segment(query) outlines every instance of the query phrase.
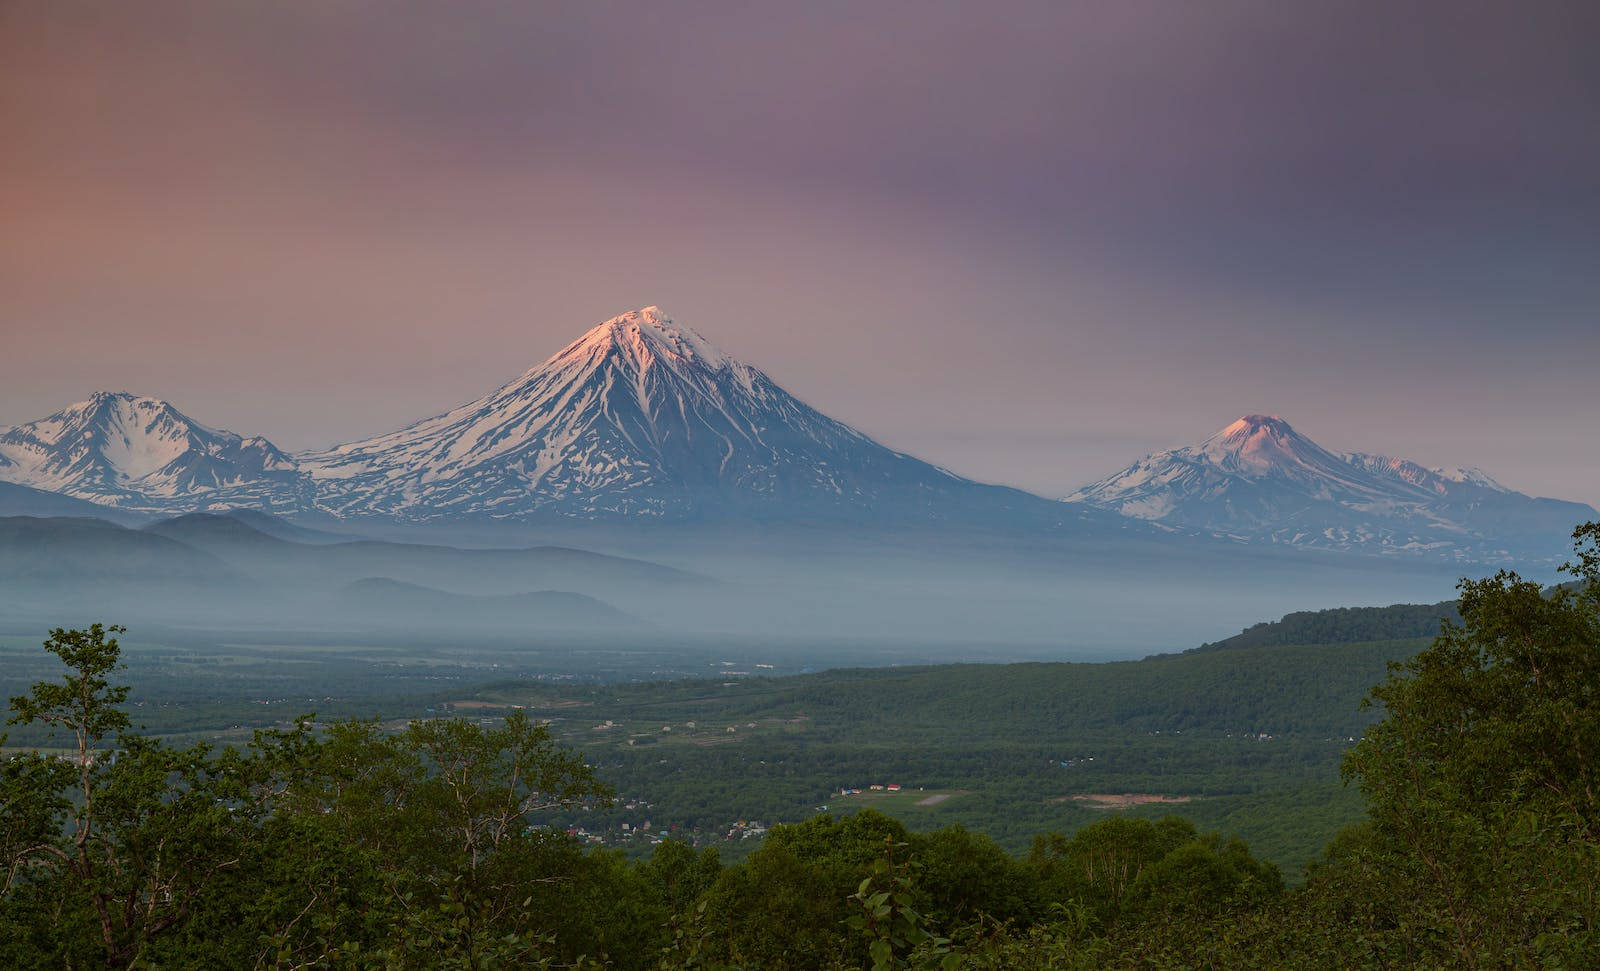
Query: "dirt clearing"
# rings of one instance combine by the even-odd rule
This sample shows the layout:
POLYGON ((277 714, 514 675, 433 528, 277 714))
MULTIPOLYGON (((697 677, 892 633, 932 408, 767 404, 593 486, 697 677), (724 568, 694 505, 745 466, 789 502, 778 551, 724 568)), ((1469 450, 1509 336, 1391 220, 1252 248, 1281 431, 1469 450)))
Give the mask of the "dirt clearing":
POLYGON ((1077 802, 1089 808, 1111 810, 1131 808, 1135 806, 1151 804, 1178 804, 1190 802, 1192 797, 1188 796, 1174 796, 1146 793, 1092 793, 1058 797, 1050 801, 1057 802, 1077 802))

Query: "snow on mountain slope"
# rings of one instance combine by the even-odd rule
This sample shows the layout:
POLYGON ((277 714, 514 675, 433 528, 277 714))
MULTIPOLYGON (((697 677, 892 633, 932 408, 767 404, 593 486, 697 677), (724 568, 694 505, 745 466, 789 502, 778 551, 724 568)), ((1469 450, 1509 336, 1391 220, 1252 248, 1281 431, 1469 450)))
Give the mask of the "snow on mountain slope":
POLYGON ((1579 522, 1596 517, 1595 510, 1583 504, 1531 497, 1511 491, 1477 469, 1430 469, 1411 461, 1363 453, 1336 453, 1323 448, 1275 416, 1249 415, 1236 420, 1200 445, 1154 453, 1119 473, 1085 487, 1065 499, 1171 527, 1214 533, 1249 541, 1357 551, 1430 553, 1464 559, 1556 558, 1569 549, 1570 532, 1579 522))
POLYGON ((250 438, 200 425, 163 401, 124 393, 100 392, 45 419, 0 429, 0 480, 125 509, 152 511, 182 510, 239 505, 289 509, 303 501, 301 482, 294 460, 261 437, 250 438))
POLYGON ((1055 530, 1102 537, 1147 530, 1134 519, 1171 531, 1216 534, 1248 542, 1385 553, 1404 552, 1478 561, 1559 559, 1567 550, 1571 527, 1599 515, 1589 506, 1517 494, 1476 469, 1431 469, 1403 459, 1326 450, 1274 416, 1246 415, 1195 447, 1160 452, 1057 503, 1017 490, 973 482, 891 449, 822 414, 652 306, 603 322, 539 366, 476 401, 386 435, 292 457, 265 441, 204 427, 160 400, 102 392, 47 419, 0 429, 0 481, 141 513, 180 513, 234 508, 411 523, 467 519, 791 520, 857 524, 928 523, 1055 530))
POLYGON ((317 507, 338 517, 379 516, 418 521, 465 515, 516 518, 538 515, 585 518, 627 516, 673 519, 726 517, 923 518, 1008 515, 1063 519, 1033 496, 1010 489, 976 484, 879 444, 793 398, 758 369, 737 361, 688 328, 677 325, 654 306, 605 321, 532 370, 484 397, 387 435, 298 456, 315 483, 317 507))

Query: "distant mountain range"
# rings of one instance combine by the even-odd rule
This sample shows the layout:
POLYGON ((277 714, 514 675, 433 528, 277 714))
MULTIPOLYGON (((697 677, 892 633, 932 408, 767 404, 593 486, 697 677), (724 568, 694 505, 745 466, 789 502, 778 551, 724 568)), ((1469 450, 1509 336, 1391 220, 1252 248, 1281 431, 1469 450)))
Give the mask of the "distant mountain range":
POLYGON ((47 418, 0 431, 0 514, 84 515, 88 503, 127 517, 251 509, 322 523, 791 522, 812 524, 1000 528, 1083 538, 1184 533, 1279 545, 1489 561, 1560 557, 1575 523, 1598 516, 1588 505, 1522 496, 1474 470, 1428 469, 1408 461, 1323 449, 1276 418, 1248 415, 1197 447, 1160 452, 1061 501, 973 481, 888 448, 796 399, 756 368, 734 359, 653 306, 599 324, 545 362, 482 398, 388 434, 320 451, 289 454, 264 439, 209 428, 160 400, 105 391, 47 418))
POLYGON ((249 438, 201 425, 166 402, 125 393, 100 392, 45 419, 0 429, 0 480, 118 508, 137 510, 181 510, 236 507, 294 510, 310 500, 307 484, 294 459, 261 437, 249 438))
POLYGON ((1338 453, 1323 448, 1276 416, 1250 415, 1233 422, 1200 445, 1158 452, 1069 496, 1067 500, 1178 529, 1198 531, 1253 542, 1361 552, 1427 554, 1470 560, 1510 560, 1562 551, 1575 524, 1600 517, 1592 506, 1529 496, 1506 488, 1477 468, 1427 468, 1413 461, 1363 453, 1338 453))
POLYGON ((282 513, 415 523, 465 518, 688 521, 721 519, 1004 523, 1046 527, 1080 522, 1115 529, 1115 519, 1090 509, 1069 509, 1019 490, 973 482, 879 444, 791 396, 758 369, 732 358, 652 306, 599 324, 550 359, 485 397, 381 437, 291 456, 264 440, 208 428, 161 401, 125 393, 100 393, 49 418, 0 430, 0 480, 125 510, 164 514, 245 507, 282 513))
POLYGON ((355 539, 307 529, 258 512, 240 510, 226 515, 188 514, 132 529, 95 518, 0 516, 0 618, 45 623, 63 615, 110 614, 147 623, 217 624, 236 629, 326 628, 331 629, 533 633, 557 631, 594 633, 644 629, 650 625, 612 604, 627 603, 646 610, 719 587, 709 578, 646 561, 554 546, 488 550, 355 539))

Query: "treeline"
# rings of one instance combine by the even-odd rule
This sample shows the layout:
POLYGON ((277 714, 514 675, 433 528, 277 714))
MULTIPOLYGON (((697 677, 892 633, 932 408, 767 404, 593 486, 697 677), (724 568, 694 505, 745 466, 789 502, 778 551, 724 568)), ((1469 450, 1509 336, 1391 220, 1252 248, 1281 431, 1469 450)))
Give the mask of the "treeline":
POLYGON ((1438 633, 1443 621, 1459 621, 1455 600, 1430 605, 1400 604, 1383 607, 1340 608, 1290 613, 1277 621, 1258 623, 1229 638, 1205 644, 1186 652, 1190 654, 1223 649, 1302 644, 1330 644, 1433 637, 1438 633))
POLYGON ((1137 661, 1086 663, 1041 662, 981 665, 846 669, 772 679, 752 678, 726 688, 720 682, 690 681, 553 687, 519 682, 485 686, 471 697, 508 708, 515 704, 556 719, 613 720, 641 730, 672 723, 680 735, 686 721, 743 727, 747 721, 803 719, 794 726, 811 740, 879 741, 888 746, 914 740, 1007 741, 1038 738, 1043 727, 1055 735, 1166 732, 1289 732, 1321 736, 1358 734, 1374 717, 1360 710, 1360 700, 1391 662, 1415 655, 1426 639, 1321 645, 1308 642, 1247 654, 1225 651, 1152 657, 1137 661))
POLYGON ((415 722, 395 733, 361 721, 260 732, 245 749, 176 748, 128 732, 114 629, 55 630, 46 646, 64 662, 66 676, 11 700, 14 722, 50 725, 75 739, 79 759, 18 756, 0 764, 0 963, 8 967, 289 967, 939 968, 1587 966, 1600 950, 1600 690, 1600 523, 1581 528, 1575 586, 1549 593, 1510 574, 1462 584, 1461 619, 1372 692, 1385 715, 1347 755, 1345 773, 1367 800, 1368 821, 1341 834, 1295 889, 1242 845, 1178 820, 1109 819, 1070 835, 1043 834, 1020 856, 957 826, 919 835, 872 811, 775 828, 758 850, 736 866, 670 841, 639 864, 612 852, 587 852, 551 822, 580 809, 603 809, 611 796, 592 767, 519 712, 494 727, 456 718, 415 722))
POLYGON ((1079 793, 1147 793, 1195 797, 1181 811, 1201 825, 1246 836, 1257 854, 1295 872, 1342 827, 1361 818, 1360 801, 1338 787, 1338 771, 1344 752, 1381 713, 1360 703, 1391 662, 1415 656, 1426 640, 1274 647, 1112 663, 969 665, 861 670, 743 681, 733 688, 703 681, 558 687, 508 683, 474 693, 474 700, 555 720, 552 729, 584 754, 621 794, 650 801, 652 812, 631 819, 703 831, 741 819, 797 821, 826 803, 836 811, 851 804, 827 798, 837 788, 889 782, 970 792, 936 807, 907 812, 902 817, 917 830, 958 822, 996 838, 1008 851, 1024 852, 1037 832, 1076 829, 1096 819, 1096 812, 1069 798, 1079 793), (1322 801, 1308 809, 1299 794, 1314 788, 1322 801), (618 726, 603 733, 592 729, 606 720, 618 726))
MULTIPOLYGON (((702 747, 689 745, 620 747, 600 758, 598 750, 589 752, 599 774, 625 796, 649 801, 649 811, 610 814, 617 820, 715 835, 736 819, 801 820, 826 803, 833 812, 847 811, 866 800, 829 796, 840 787, 897 782, 927 789, 962 792, 937 807, 910 811, 901 818, 916 830, 958 822, 989 835, 1009 851, 1025 852, 1035 834, 1052 829, 1075 829, 1105 814, 1073 801, 1071 795, 1084 792, 1180 794, 1193 798, 1181 811, 1201 824, 1247 835, 1258 856, 1295 868, 1317 853, 1334 831, 1360 817, 1360 804, 1337 784, 1338 765, 1347 744, 1318 741, 1255 741, 1144 736, 1081 740, 1070 746, 1049 743, 981 744, 965 749, 952 740, 937 747, 909 748, 770 742, 702 747), (1096 758, 1069 768, 1058 764, 1064 751, 1096 758), (1307 808, 1299 794, 1317 790, 1318 803, 1307 808)), ((1141 816, 1161 809, 1135 810, 1141 816)))

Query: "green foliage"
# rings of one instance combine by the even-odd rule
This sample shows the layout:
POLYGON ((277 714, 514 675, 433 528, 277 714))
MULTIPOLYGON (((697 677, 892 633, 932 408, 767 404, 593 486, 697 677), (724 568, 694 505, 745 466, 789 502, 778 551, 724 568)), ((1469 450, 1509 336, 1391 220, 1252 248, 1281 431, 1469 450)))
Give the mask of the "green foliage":
POLYGON ((64 760, 27 753, 0 760, 0 868, 0 897, 4 896, 40 855, 57 851, 58 821, 71 806, 66 790, 75 774, 71 766, 64 760))
POLYGON ((1427 637, 1437 633, 1442 623, 1460 619, 1454 600, 1435 604, 1399 604, 1383 607, 1334 608, 1316 611, 1293 612, 1274 622, 1258 623, 1231 637, 1196 648, 1187 653, 1268 646, 1347 643, 1427 637))
POLYGON ((1370 841, 1349 865, 1363 867, 1372 882, 1394 895, 1382 924, 1384 933, 1431 960, 1496 963, 1539 963, 1600 944, 1600 911, 1594 896, 1594 865, 1600 857, 1600 630, 1600 560, 1594 551, 1600 528, 1593 523, 1577 531, 1578 561, 1567 568, 1577 583, 1548 591, 1509 572, 1461 584, 1460 625, 1449 625, 1430 648, 1401 666, 1372 695, 1389 713, 1348 757, 1346 769, 1368 799, 1372 821, 1370 841))
POLYGON ((1256 861, 1242 842, 1235 840, 1222 841, 1214 833, 1176 848, 1146 868, 1128 889, 1126 906, 1138 919, 1170 921, 1177 918, 1216 917, 1231 909, 1238 909, 1263 901, 1283 891, 1283 880, 1274 866, 1256 861))
MULTIPOLYGON (((114 628, 53 632, 46 646, 68 671, 13 700, 14 722, 70 732, 77 747, 68 759, 23 753, 0 763, 0 966, 733 969, 768 968, 974 969, 1589 966, 1600 946, 1600 524, 1580 528, 1572 584, 1550 592, 1509 573, 1461 584, 1460 619, 1372 691, 1371 723, 1345 762, 1368 821, 1341 830, 1295 889, 1244 844, 1180 818, 1120 815, 1036 837, 1025 857, 957 824, 919 832, 873 808, 776 826, 744 861, 725 866, 715 852, 669 840, 635 863, 618 851, 587 849, 561 830, 560 819, 606 811, 612 792, 583 754, 519 710, 499 720, 442 718, 390 726, 352 720, 261 729, 242 747, 177 746, 127 731, 114 628)), ((1289 717, 1271 703, 1194 702, 1162 715, 1119 689, 1123 672, 1110 665, 1103 698, 1055 703, 1052 712, 1088 727, 1120 705, 1122 716, 1143 724, 1222 725, 1212 718, 1289 717)), ((1191 679, 1212 673, 1245 698, 1247 673, 1220 652, 1156 661, 1191 679)), ((1150 779, 1184 777, 1188 738, 1141 745, 1150 779)), ((923 671, 862 678, 918 698, 947 681, 923 671)), ((860 775, 896 761, 864 741, 850 758, 825 763, 860 775)), ((803 739, 764 764, 776 780, 816 755, 803 739)), ((1255 677, 1258 689, 1309 674, 1291 663, 1287 672, 1255 677)), ((1295 810, 1312 816, 1325 791, 1310 787, 1295 810)), ((830 703, 799 686, 816 723, 830 703)), ((670 708, 678 688, 639 688, 670 708)), ((1009 751, 993 738, 978 742, 983 758, 1009 751)), ((794 697, 739 702, 783 709, 794 697)), ((1034 700, 1038 686, 1017 683, 1017 694, 1034 700)), ((1096 751, 1121 757, 1109 736, 1096 751)), ((994 674, 962 675, 992 688, 994 674)), ((928 775, 951 770, 929 756, 928 775)), ((1254 664, 1279 648, 1254 647, 1254 664)))
POLYGON ((894 843, 891 837, 886 840, 882 858, 874 862, 870 871, 861 881, 851 899, 858 909, 844 923, 866 940, 869 965, 873 971, 893 971, 900 968, 924 968, 957 967, 960 959, 949 949, 949 939, 929 933, 926 919, 915 908, 921 895, 909 871, 919 866, 914 862, 897 865, 894 852, 907 849, 908 843, 894 843))
POLYGON ((723 870, 719 855, 714 849, 706 848, 698 851, 688 844, 677 840, 665 840, 657 846, 651 856, 637 867, 641 878, 655 890, 661 903, 673 914, 686 914, 716 882, 723 870))
POLYGON ((1058 904, 1071 904, 1083 908, 1097 927, 1109 923, 1121 913, 1127 895, 1148 868, 1197 837, 1193 824, 1176 817, 1167 817, 1155 823, 1140 819, 1112 818, 1085 828, 1070 838, 1054 833, 1037 837, 1028 862, 1038 872, 1047 899, 1058 904))
POLYGON ((178 748, 126 731, 128 716, 117 707, 127 693, 107 678, 118 666, 120 628, 95 626, 86 631, 54 631, 46 647, 69 667, 61 683, 42 682, 12 702, 17 723, 39 722, 73 731, 78 750, 70 761, 27 754, 6 760, 0 773, 0 843, 6 875, 0 908, 0 962, 10 966, 103 964, 112 967, 342 964, 392 967, 492 967, 584 958, 551 941, 574 924, 552 890, 595 897, 587 926, 571 938, 636 950, 649 947, 666 908, 596 921, 604 900, 647 899, 622 860, 581 854, 565 837, 540 825, 541 816, 586 801, 602 805, 610 794, 578 756, 555 745, 547 729, 515 715, 492 729, 461 719, 414 723, 394 734, 364 722, 344 722, 319 735, 306 717, 293 729, 260 731, 245 749, 178 748))
POLYGON ((706 922, 711 929, 709 955, 714 961, 757 968, 821 968, 847 963, 853 954, 858 960, 863 949, 842 934, 842 923, 848 915, 847 898, 854 885, 854 871, 803 857, 791 845, 778 844, 761 847, 741 865, 727 869, 706 894, 706 922), (849 882, 841 890, 841 880, 849 882))
POLYGON ((918 883, 926 894, 927 913, 934 926, 953 928, 982 916, 1005 922, 1027 922, 1040 910, 1035 878, 1024 862, 1011 856, 990 838, 956 824, 925 834, 912 835, 909 842, 916 856, 918 883))
POLYGON ((86 631, 55 628, 44 645, 45 649, 59 658, 68 670, 61 683, 41 682, 35 684, 31 693, 11 698, 13 713, 10 724, 42 723, 65 728, 74 733, 83 752, 94 748, 105 736, 129 727, 129 718, 118 706, 127 699, 128 686, 112 686, 106 676, 120 668, 120 646, 115 637, 108 638, 106 634, 126 634, 126 627, 94 625, 86 631))
MULTIPOLYGON (((155 740, 122 734, 113 752, 102 747, 108 734, 128 727, 129 719, 118 707, 129 689, 111 684, 106 676, 118 669, 120 648, 114 636, 126 630, 96 624, 86 631, 55 629, 44 646, 68 668, 61 683, 40 682, 30 694, 12 698, 13 724, 40 723, 72 731, 76 744, 73 781, 34 762, 7 774, 7 796, 18 781, 49 786, 15 802, 20 831, 39 840, 33 847, 13 852, 7 889, 16 888, 26 907, 51 908, 51 899, 39 889, 53 877, 58 882, 55 908, 78 901, 88 909, 63 919, 65 925, 96 930, 62 942, 72 954, 94 939, 108 966, 128 966, 140 960, 154 941, 187 918, 196 899, 237 861, 233 853, 252 821, 252 809, 232 760, 213 760, 205 746, 178 750, 155 740)), ((4 817, 14 817, 13 800, 8 798, 4 817)))

